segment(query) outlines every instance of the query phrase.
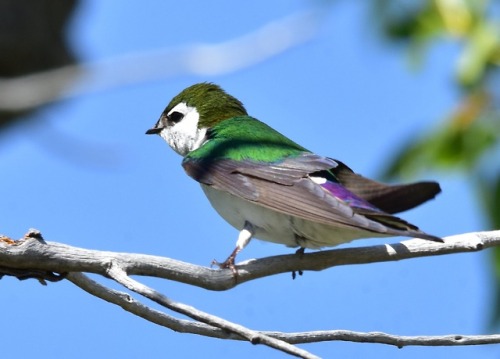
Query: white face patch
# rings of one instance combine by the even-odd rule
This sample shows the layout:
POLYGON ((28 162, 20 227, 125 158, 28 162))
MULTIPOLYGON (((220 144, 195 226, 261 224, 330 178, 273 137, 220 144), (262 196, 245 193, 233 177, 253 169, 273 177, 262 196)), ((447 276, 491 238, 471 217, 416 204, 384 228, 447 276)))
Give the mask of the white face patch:
POLYGON ((199 114, 195 107, 191 107, 182 101, 174 107, 166 116, 171 116, 175 111, 183 115, 180 121, 174 123, 168 122, 160 134, 163 139, 178 153, 183 156, 198 148, 203 144, 206 134, 207 128, 198 129, 199 118, 199 114))

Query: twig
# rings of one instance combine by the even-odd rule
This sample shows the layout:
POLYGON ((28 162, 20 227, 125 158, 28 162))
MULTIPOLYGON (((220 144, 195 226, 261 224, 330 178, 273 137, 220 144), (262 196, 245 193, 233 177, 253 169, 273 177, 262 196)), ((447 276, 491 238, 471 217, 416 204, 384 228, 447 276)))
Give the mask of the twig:
POLYGON ((167 308, 190 317, 203 323, 237 334, 246 339, 253 344, 262 344, 301 358, 312 359, 318 359, 320 358, 304 350, 278 339, 272 338, 262 333, 248 329, 241 325, 233 323, 213 315, 206 313, 188 305, 174 301, 153 289, 129 277, 124 270, 120 268, 116 265, 112 265, 108 270, 109 276, 117 282, 129 289, 167 308))
MULTIPOLYGON (((302 344, 329 341, 344 341, 393 345, 401 348, 407 346, 458 346, 492 344, 500 344, 500 334, 488 335, 462 335, 424 336, 401 336, 378 332, 360 332, 345 330, 328 330, 326 331, 313 331, 290 333, 263 331, 258 331, 270 337, 282 340, 291 344, 302 344)), ((131 313, 154 323, 168 328, 178 332, 194 334, 222 339, 245 340, 240 336, 219 328, 202 323, 178 319, 144 305, 126 293, 117 291, 103 286, 80 273, 70 273, 66 278, 76 285, 91 294, 116 305, 131 313)))
POLYGON ((329 330, 325 331, 314 331, 297 333, 263 332, 268 335, 294 344, 303 343, 314 343, 326 341, 345 341, 363 343, 371 343, 392 345, 401 348, 408 346, 460 346, 473 345, 500 344, 500 334, 484 335, 462 335, 460 334, 428 336, 406 336, 394 335, 381 332, 360 332, 344 330, 329 330))
POLYGON ((158 325, 171 329, 177 332, 196 334, 211 337, 228 339, 243 340, 240 336, 233 335, 223 330, 201 323, 188 320, 178 319, 158 310, 148 307, 125 292, 118 291, 104 286, 99 283, 92 280, 82 273, 69 273, 66 278, 74 284, 92 295, 119 306, 125 310, 131 313, 158 325))

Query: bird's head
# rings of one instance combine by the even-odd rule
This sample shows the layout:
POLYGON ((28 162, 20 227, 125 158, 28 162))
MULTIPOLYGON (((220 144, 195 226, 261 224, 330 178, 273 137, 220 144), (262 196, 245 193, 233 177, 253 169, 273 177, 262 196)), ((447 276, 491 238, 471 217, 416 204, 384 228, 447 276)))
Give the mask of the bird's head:
POLYGON ((207 131, 214 126, 223 121, 233 117, 248 115, 242 103, 234 97, 228 94, 221 88, 217 85, 205 82, 193 85, 185 89, 172 99, 159 118, 154 127, 148 130, 145 134, 159 134, 178 153, 183 156, 200 147, 206 140, 207 131))

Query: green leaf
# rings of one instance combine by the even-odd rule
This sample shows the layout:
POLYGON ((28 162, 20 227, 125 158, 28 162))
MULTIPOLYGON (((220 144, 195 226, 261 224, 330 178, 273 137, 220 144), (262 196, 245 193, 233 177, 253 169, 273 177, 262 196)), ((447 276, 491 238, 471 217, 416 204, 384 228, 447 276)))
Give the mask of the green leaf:
POLYGON ((457 75, 458 79, 462 86, 470 87, 475 85, 483 79, 487 67, 495 61, 494 58, 500 49, 500 31, 499 27, 487 22, 484 18, 482 21, 478 22, 474 29, 469 35, 466 41, 465 47, 458 61, 457 75))
POLYGON ((491 116, 483 116, 489 118, 482 118, 466 125, 459 124, 455 121, 450 121, 440 128, 424 137, 409 140, 399 152, 383 174, 383 178, 400 177, 414 177, 417 173, 427 171, 447 171, 452 170, 469 171, 477 164, 484 153, 500 140, 500 120, 496 117, 490 119, 491 116))

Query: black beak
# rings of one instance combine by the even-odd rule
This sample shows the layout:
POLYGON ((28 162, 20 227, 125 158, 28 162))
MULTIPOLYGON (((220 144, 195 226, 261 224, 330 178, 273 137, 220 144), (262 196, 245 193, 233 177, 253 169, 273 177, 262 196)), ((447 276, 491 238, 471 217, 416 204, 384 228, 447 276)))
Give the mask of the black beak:
POLYGON ((145 134, 149 135, 152 134, 158 134, 162 131, 163 127, 154 127, 152 128, 148 130, 147 130, 145 134))
POLYGON ((145 134, 149 135, 154 134, 159 134, 165 127, 163 122, 163 118, 164 116, 162 113, 162 116, 160 118, 151 129, 147 130, 145 134))

